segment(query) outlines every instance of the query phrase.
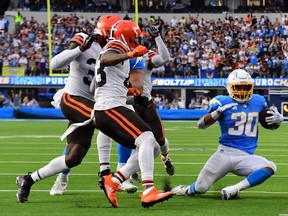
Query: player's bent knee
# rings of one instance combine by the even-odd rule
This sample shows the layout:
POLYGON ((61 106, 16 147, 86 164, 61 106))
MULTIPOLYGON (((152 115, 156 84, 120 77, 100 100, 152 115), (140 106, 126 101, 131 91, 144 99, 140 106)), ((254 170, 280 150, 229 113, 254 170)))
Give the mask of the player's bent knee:
POLYGON ((79 165, 80 163, 81 165, 82 159, 83 158, 74 158, 76 159, 71 158, 67 158, 66 160, 65 158, 65 162, 68 168, 71 168, 79 165))
POLYGON ((272 174, 275 174, 277 170, 277 167, 275 163, 271 161, 269 161, 269 162, 265 168, 270 171, 274 173, 272 174))
POLYGON ((159 144, 156 143, 156 141, 152 132, 150 131, 146 131, 144 132, 139 136, 135 139, 135 145, 139 147, 139 146, 144 144, 147 145, 151 145, 155 146, 159 144))
POLYGON ((209 186, 208 185, 198 184, 196 182, 195 187, 195 192, 198 194, 203 194, 207 192, 209 188, 209 186))

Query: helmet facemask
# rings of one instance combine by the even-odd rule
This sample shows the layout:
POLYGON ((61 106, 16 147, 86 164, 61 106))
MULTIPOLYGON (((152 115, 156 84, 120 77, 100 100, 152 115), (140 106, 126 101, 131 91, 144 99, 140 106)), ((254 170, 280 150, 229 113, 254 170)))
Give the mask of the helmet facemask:
POLYGON ((241 103, 243 103, 251 99, 251 98, 253 94, 254 87, 253 83, 244 83, 240 82, 242 83, 228 83, 228 88, 229 96, 235 100, 241 103))

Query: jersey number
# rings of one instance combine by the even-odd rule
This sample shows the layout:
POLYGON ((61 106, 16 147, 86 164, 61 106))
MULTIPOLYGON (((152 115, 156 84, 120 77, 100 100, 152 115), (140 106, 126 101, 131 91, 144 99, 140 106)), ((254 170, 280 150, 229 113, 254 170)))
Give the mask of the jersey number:
POLYGON ((231 116, 231 120, 234 120, 235 122, 235 126, 228 129, 228 134, 236 136, 242 135, 244 133, 246 136, 251 137, 256 137, 257 133, 258 119, 258 113, 256 112, 251 112, 247 114, 248 113, 243 112, 239 112, 237 113, 233 113, 231 116))
MULTIPOLYGON (((95 74, 96 73, 92 70, 88 70, 88 76, 84 76, 83 78, 83 82, 87 85, 90 86, 91 82, 91 81, 93 78, 95 74)), ((88 59, 86 63, 89 65, 95 64, 96 62, 96 60, 92 58, 88 59)))

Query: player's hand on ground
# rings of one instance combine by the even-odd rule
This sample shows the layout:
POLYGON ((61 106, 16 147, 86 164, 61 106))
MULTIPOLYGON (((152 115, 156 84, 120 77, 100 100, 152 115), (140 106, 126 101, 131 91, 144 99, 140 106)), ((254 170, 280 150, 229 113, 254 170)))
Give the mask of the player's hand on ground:
POLYGON ((80 50, 83 52, 90 48, 93 42, 94 40, 95 42, 95 37, 93 36, 88 36, 83 42, 80 47, 80 50))
POLYGON ((157 26, 152 25, 149 29, 148 27, 148 30, 147 30, 150 35, 154 38, 158 36, 159 34, 159 30, 157 26))
POLYGON ((217 112, 219 114, 221 114, 225 111, 233 107, 238 105, 238 103, 230 103, 228 104, 227 104, 223 106, 218 107, 217 112))
POLYGON ((275 124, 280 124, 284 119, 282 114, 279 113, 277 107, 273 106, 269 108, 273 110, 269 111, 271 110, 267 111, 268 114, 271 114, 271 116, 265 118, 267 124, 269 125, 273 124, 277 123, 275 124))
POLYGON ((126 94, 136 97, 142 94, 141 93, 141 92, 136 88, 132 87, 128 89, 128 93, 126 94))
POLYGON ((129 58, 133 58, 142 56, 148 52, 148 50, 145 46, 141 45, 138 45, 134 50, 127 53, 127 55, 129 58))

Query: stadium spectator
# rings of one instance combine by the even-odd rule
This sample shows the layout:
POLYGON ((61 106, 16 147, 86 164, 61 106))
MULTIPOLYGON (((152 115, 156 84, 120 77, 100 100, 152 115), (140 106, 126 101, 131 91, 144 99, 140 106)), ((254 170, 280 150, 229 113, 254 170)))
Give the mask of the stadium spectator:
POLYGON ((196 104, 195 98, 191 98, 190 103, 188 105, 189 110, 190 109, 194 109, 195 107, 195 102, 196 104))
POLYGON ((162 98, 159 93, 156 93, 156 96, 154 97, 154 101, 156 105, 161 102, 159 101, 162 101, 162 98))
POLYGON ((0 91, 0 108, 8 108, 12 107, 11 102, 8 98, 3 91, 0 91))
POLYGON ((23 99, 23 104, 22 102, 21 107, 37 108, 38 108, 40 107, 38 101, 37 102, 36 98, 32 97, 31 100, 30 100, 28 96, 25 96, 23 99))
POLYGON ((207 110, 209 108, 210 100, 208 96, 205 96, 201 103, 201 109, 203 110, 207 110))
POLYGON ((3 33, 8 32, 9 25, 9 21, 4 15, 0 15, 0 35, 5 34, 3 33))
POLYGON ((21 11, 18 11, 14 18, 15 26, 15 33, 18 34, 20 33, 20 25, 22 21, 22 16, 20 12, 21 11))
POLYGON ((123 18, 123 20, 130 20, 130 18, 128 14, 126 14, 123 18))

